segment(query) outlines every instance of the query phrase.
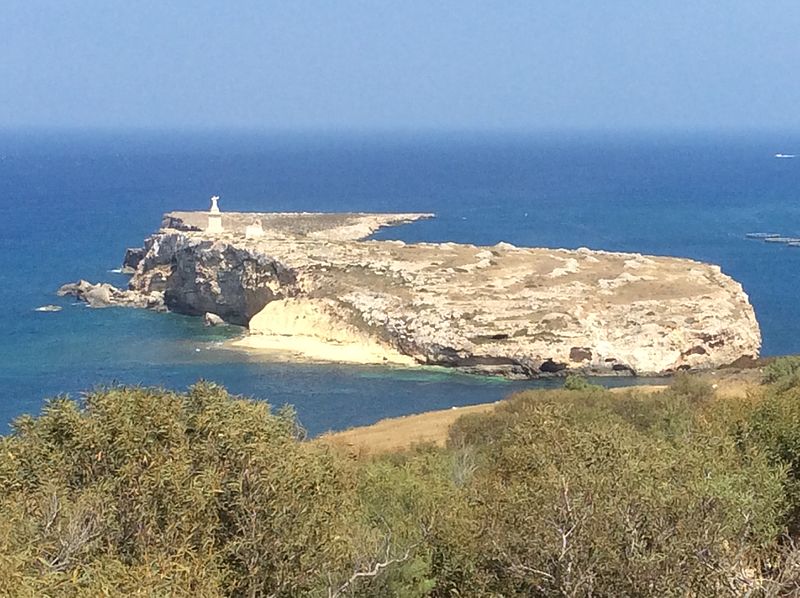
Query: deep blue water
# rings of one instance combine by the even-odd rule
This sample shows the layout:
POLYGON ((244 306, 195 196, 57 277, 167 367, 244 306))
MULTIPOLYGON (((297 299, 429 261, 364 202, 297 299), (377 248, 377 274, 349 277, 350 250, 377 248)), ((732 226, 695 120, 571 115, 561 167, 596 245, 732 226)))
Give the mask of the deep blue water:
POLYGON ((763 330, 765 355, 800 352, 800 303, 797 299, 800 250, 743 239, 746 232, 761 231, 800 235, 800 159, 775 159, 772 154, 800 152, 799 134, 615 135, 610 134, 474 135, 289 135, 35 132, 0 132, 0 389, 0 427, 22 412, 38 412, 44 398, 115 382, 184 388, 200 377, 219 381, 237 393, 293 405, 311 433, 371 422, 384 417, 434 408, 496 400, 517 389, 535 385, 474 378, 437 371, 408 371, 369 367, 256 363, 215 347, 223 333, 203 328, 196 319, 124 309, 91 310, 54 296, 59 284, 80 278, 124 284, 124 277, 109 271, 119 266, 125 247, 137 245, 158 226, 163 211, 206 208, 209 195, 220 193, 222 209, 273 211, 432 211, 438 218, 380 232, 378 238, 493 244, 502 240, 519 245, 608 249, 690 257, 719 264, 746 287, 763 330), (49 302, 64 306, 60 313, 38 313, 33 309, 49 302))

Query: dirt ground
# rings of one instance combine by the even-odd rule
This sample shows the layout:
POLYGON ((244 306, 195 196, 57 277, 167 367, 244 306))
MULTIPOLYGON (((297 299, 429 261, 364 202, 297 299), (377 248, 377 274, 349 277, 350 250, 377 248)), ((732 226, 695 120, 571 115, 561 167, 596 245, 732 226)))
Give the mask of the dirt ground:
MULTIPOLYGON (((395 418, 388 418, 371 425, 323 435, 316 441, 328 443, 356 457, 406 450, 416 445, 430 443, 440 446, 444 446, 451 425, 462 415, 489 412, 503 401, 439 410, 395 418)), ((743 396, 760 384, 761 368, 740 370, 729 370, 721 369, 701 375, 714 385, 719 397, 728 398, 743 396)), ((650 386, 634 386, 638 391, 657 392, 666 386, 650 386)), ((625 392, 629 388, 614 388, 611 392, 625 392)))

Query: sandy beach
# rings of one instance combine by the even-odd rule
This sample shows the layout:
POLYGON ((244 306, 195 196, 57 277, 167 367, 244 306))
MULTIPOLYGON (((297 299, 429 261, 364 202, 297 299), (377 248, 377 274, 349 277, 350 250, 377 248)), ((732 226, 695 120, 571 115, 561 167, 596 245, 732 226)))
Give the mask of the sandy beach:
POLYGON ((387 344, 369 336, 340 318, 331 305, 326 300, 289 299, 271 302, 250 320, 249 331, 244 337, 229 342, 227 346, 256 353, 269 354, 271 358, 371 365, 394 365, 410 367, 419 364, 411 357, 403 354, 387 344))
POLYGON ((370 365, 381 365, 414 366, 418 365, 413 359, 376 343, 368 344, 339 342, 306 335, 278 335, 251 334, 229 342, 225 345, 231 348, 245 350, 252 354, 258 355, 259 353, 277 360, 343 363, 370 365))

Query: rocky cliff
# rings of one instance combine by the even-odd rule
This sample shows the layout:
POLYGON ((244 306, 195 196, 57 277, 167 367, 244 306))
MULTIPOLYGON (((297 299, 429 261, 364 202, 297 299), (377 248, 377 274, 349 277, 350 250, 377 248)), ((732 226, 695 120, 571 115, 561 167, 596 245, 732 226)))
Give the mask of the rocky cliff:
MULTIPOLYGON (((126 265, 134 271, 128 290, 103 293, 104 302, 157 308, 159 301, 169 309, 187 314, 215 313, 229 322, 251 326, 244 346, 274 348, 302 336, 342 354, 356 346, 369 347, 367 362, 412 360, 417 363, 452 366, 475 372, 528 378, 574 370, 594 374, 663 374, 683 369, 716 367, 759 354, 760 333, 752 308, 741 286, 715 266, 684 259, 596 251, 518 248, 507 244, 486 247, 458 244, 406 244, 396 241, 361 240, 379 228, 428 216, 420 214, 223 214, 223 234, 204 233, 207 216, 201 212, 177 212, 166 215, 161 230, 147 240, 143 249, 126 254, 126 265), (265 235, 246 239, 245 227, 260 219, 265 235)), ((68 287, 63 290, 86 298, 87 291, 68 287)))

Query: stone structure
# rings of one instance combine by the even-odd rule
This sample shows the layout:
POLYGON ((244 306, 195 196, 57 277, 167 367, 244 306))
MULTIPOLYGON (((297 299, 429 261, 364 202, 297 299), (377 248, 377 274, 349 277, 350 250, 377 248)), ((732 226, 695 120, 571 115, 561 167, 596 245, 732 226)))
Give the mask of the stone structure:
POLYGON ((212 196, 210 209, 208 213, 208 221, 206 229, 206 232, 214 234, 218 234, 223 232, 222 217, 218 204, 219 196, 212 196))
POLYGON ((245 235, 246 239, 256 239, 260 238, 264 236, 264 232, 261 220, 256 219, 253 224, 246 226, 245 231, 245 235))
POLYGON ((430 216, 422 214, 253 214, 225 212, 225 238, 202 231, 207 212, 173 212, 165 216, 162 230, 147 239, 127 292, 82 282, 63 289, 96 305, 117 304, 166 308, 189 315, 216 314, 230 323, 250 326, 250 340, 257 341, 259 336, 290 339, 299 335, 334 347, 369 345, 372 355, 379 345, 416 363, 452 366, 469 372, 528 377, 576 372, 599 375, 666 374, 680 370, 716 367, 758 355, 761 339, 754 312, 741 286, 714 266, 686 259, 597 251, 520 248, 504 243, 489 247, 447 243, 434 244, 363 240, 379 228, 430 216), (247 238, 247 228, 257 217, 270 232, 269 236, 247 238))

